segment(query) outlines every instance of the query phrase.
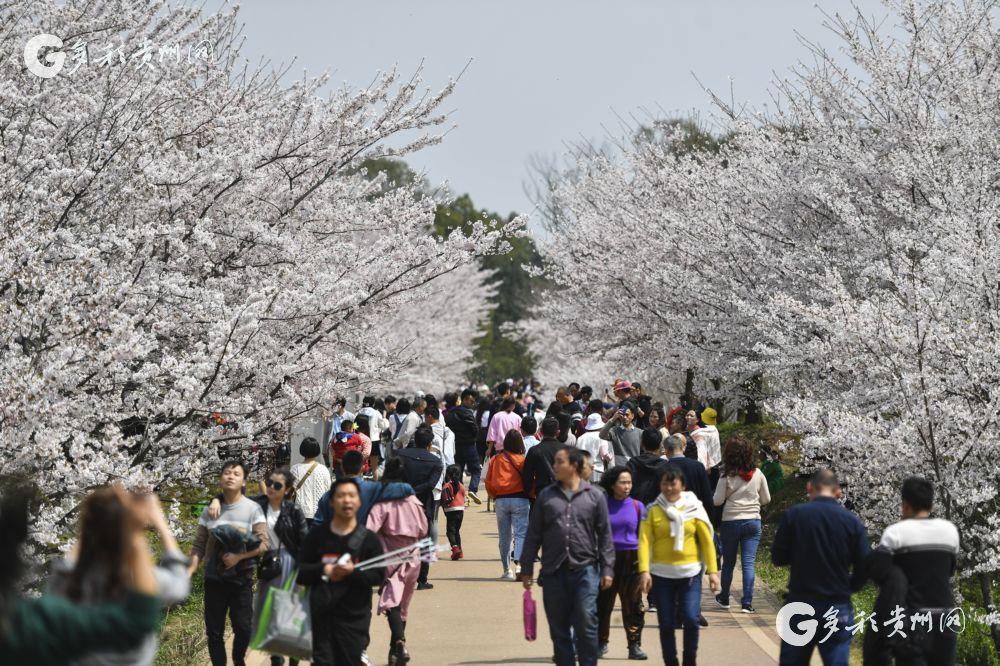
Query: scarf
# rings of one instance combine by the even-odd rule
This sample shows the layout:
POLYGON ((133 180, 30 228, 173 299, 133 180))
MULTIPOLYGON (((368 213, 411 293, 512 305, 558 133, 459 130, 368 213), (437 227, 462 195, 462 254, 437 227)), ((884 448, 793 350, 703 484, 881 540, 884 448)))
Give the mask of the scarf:
POLYGON ((674 540, 674 551, 679 552, 683 550, 684 536, 684 521, 697 519, 703 521, 709 528, 710 532, 714 535, 712 524, 702 503, 693 492, 683 491, 678 501, 674 503, 669 502, 663 494, 658 495, 653 504, 661 507, 665 512, 670 523, 671 536, 674 540))
POLYGON ((739 475, 745 482, 749 483, 754 475, 755 470, 751 470, 748 472, 740 472, 739 475))

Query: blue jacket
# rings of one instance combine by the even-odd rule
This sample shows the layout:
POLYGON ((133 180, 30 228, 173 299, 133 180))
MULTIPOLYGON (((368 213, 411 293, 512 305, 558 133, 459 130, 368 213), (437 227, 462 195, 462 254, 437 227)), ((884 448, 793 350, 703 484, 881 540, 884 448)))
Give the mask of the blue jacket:
POLYGON ((778 566, 790 565, 790 572, 787 601, 818 601, 834 603, 850 602, 851 592, 861 589, 865 581, 864 560, 870 551, 865 526, 856 515, 846 509, 834 498, 820 496, 811 501, 791 507, 782 516, 772 546, 772 562, 778 566))
MULTIPOLYGON (((365 480, 359 477, 355 477, 359 483, 361 504, 357 514, 358 525, 365 525, 371 508, 375 502, 387 501, 401 499, 414 494, 414 490, 408 483, 398 482, 390 482, 386 484, 377 481, 365 480)), ((330 504, 330 492, 328 491, 320 498, 316 514, 313 518, 313 524, 318 525, 328 523, 332 520, 333 516, 330 504)))

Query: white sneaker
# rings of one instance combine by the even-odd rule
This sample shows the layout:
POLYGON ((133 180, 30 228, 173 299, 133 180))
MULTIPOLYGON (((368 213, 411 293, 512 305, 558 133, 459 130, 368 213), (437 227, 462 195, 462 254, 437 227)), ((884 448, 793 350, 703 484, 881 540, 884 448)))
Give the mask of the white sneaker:
POLYGON ((505 570, 502 576, 501 575, 501 580, 508 580, 512 581, 516 579, 514 573, 509 570, 505 570))

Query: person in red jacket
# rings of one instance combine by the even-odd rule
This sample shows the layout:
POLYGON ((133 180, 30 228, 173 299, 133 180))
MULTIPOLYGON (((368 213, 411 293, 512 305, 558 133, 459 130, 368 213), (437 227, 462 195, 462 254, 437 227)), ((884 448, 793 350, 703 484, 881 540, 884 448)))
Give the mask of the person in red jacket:
POLYGON ((329 446, 330 457, 334 472, 337 478, 344 477, 342 462, 344 454, 353 450, 359 451, 367 461, 370 450, 370 440, 366 451, 365 441, 359 434, 354 432, 354 422, 349 419, 344 419, 341 424, 341 431, 335 434, 331 440, 329 446))

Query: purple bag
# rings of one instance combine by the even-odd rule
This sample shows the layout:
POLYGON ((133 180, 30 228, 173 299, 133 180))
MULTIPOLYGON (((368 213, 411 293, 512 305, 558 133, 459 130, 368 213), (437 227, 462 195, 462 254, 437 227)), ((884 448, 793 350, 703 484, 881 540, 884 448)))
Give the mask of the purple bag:
POLYGON ((536 605, 531 595, 530 590, 525 590, 523 596, 523 617, 525 637, 526 641, 534 641, 537 636, 537 620, 536 605))

